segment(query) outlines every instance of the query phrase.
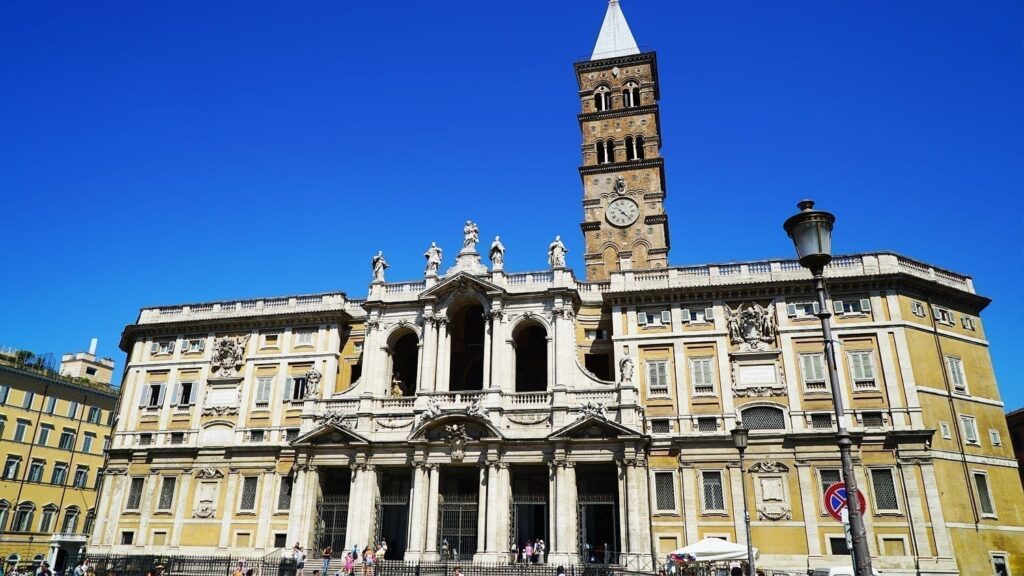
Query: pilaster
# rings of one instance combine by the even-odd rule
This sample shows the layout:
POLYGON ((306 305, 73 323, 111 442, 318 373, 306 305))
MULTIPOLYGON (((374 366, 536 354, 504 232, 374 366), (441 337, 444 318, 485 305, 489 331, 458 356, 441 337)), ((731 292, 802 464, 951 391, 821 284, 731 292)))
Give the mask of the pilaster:
POLYGON ((427 512, 426 539, 424 548, 423 561, 438 561, 438 556, 437 547, 439 479, 440 470, 438 464, 427 464, 426 466, 429 476, 429 480, 427 498, 427 512))
POLYGON ((227 483, 226 494, 223 503, 221 526, 218 543, 218 548, 225 549, 230 545, 230 534, 236 506, 236 500, 235 496, 240 475, 238 470, 231 470, 227 478, 227 483))

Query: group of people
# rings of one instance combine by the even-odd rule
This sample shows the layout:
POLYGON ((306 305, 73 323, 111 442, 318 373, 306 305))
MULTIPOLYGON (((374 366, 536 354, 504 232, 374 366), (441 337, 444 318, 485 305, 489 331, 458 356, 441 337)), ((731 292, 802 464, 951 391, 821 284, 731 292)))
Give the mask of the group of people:
MULTIPOLYGON (((386 557, 387 549, 387 542, 382 540, 379 544, 365 546, 360 554, 358 547, 354 545, 351 550, 345 551, 341 568, 336 571, 334 576, 354 576, 356 562, 361 560, 361 576, 371 576, 374 572, 375 566, 386 557)), ((312 576, 329 576, 330 564, 335 555, 333 548, 329 545, 321 551, 322 569, 316 569, 312 570, 312 576)), ((307 557, 306 553, 300 543, 296 542, 292 550, 293 557, 296 561, 296 576, 305 576, 305 564, 307 557)), ((247 574, 243 576, 251 576, 247 574)))
POLYGON ((584 544, 584 550, 583 552, 585 561, 589 563, 601 563, 608 564, 610 561, 611 550, 606 542, 603 541, 592 547, 589 542, 584 544))
POLYGON ((536 564, 541 563, 545 563, 546 555, 546 545, 543 539, 537 539, 527 541, 518 548, 514 543, 510 551, 513 563, 536 564))
MULTIPOLYGON (((47 561, 43 561, 39 567, 32 567, 28 566, 20 567, 16 565, 0 565, 0 576, 54 576, 55 573, 47 561)), ((64 573, 70 576, 86 576, 95 574, 95 568, 88 558, 83 558, 72 568, 64 573)))

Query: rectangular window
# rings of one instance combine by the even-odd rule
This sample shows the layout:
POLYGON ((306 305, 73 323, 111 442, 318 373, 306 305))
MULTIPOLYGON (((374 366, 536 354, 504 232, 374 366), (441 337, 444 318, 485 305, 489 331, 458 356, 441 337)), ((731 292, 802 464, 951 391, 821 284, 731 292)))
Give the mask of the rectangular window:
POLYGON ((656 420, 651 420, 651 430, 653 434, 671 434, 671 425, 669 420, 658 419, 656 420))
POLYGON ((280 340, 280 333, 267 333, 262 335, 261 344, 261 348, 269 349, 278 348, 280 340))
POLYGON ((676 512, 674 473, 670 472, 654 472, 656 509, 660 511, 676 512))
POLYGON ((917 301, 911 301, 911 311, 915 316, 922 317, 926 317, 926 312, 923 304, 917 301))
POLYGON ((195 383, 191 382, 179 382, 173 400, 173 405, 180 407, 185 407, 193 405, 195 402, 195 383))
POLYGON ((73 486, 79 488, 85 488, 88 482, 88 467, 84 466, 78 466, 76 469, 73 482, 73 486))
POLYGON ((68 468, 66 463, 55 463, 51 478, 51 483, 57 485, 64 485, 66 481, 68 468))
POLYGON ((993 573, 996 576, 1010 576, 1008 565, 1009 564, 1007 555, 1004 553, 990 553, 990 556, 993 573))
POLYGON ((286 395, 284 400, 293 401, 300 401, 306 398, 307 380, 303 375, 298 377, 289 377, 285 389, 286 395))
POLYGON ((30 410, 34 401, 35 393, 31 391, 26 391, 23 398, 23 402, 22 407, 27 410, 30 410))
POLYGON ((711 357, 695 358, 690 359, 690 372, 694 396, 715 396, 715 390, 713 366, 711 357))
POLYGON ((273 382, 273 377, 259 377, 257 380, 255 399, 256 408, 265 408, 269 406, 270 399, 273 382))
POLYGON ((185 435, 183 432, 172 432, 170 435, 170 445, 181 445, 184 443, 185 435))
POLYGON ((139 510, 144 486, 144 478, 140 477, 132 477, 130 483, 129 492, 126 504, 126 510, 139 510))
POLYGON ((47 446, 49 441, 49 437, 54 429, 52 425, 44 424, 40 426, 38 435, 37 440, 37 444, 41 446, 47 446))
POLYGON ((714 307, 692 307, 690 308, 685 308, 681 310, 681 318, 683 323, 691 323, 696 324, 713 322, 714 318, 714 307))
POLYGON ((64 429, 61 434, 58 447, 63 450, 73 450, 75 445, 75 435, 73 429, 64 429))
POLYGON ((658 327, 671 325, 671 312, 668 310, 657 310, 653 311, 637 311, 637 322, 639 326, 646 327, 658 327))
POLYGON ((850 556, 850 551, 845 536, 828 536, 829 546, 830 555, 845 556, 850 556))
POLYGON ((265 430, 251 430, 250 433, 250 441, 254 443, 261 443, 265 441, 265 430))
POLYGON ((980 444, 978 436, 975 418, 971 416, 962 415, 960 416, 965 441, 970 444, 980 444))
POLYGON ((48 414, 54 414, 56 405, 57 398, 52 396, 46 398, 45 406, 43 411, 48 414))
POLYGON ((884 428, 884 418, 882 412, 873 411, 871 412, 863 412, 861 416, 863 425, 866 428, 884 428))
POLYGON ((293 479, 289 476, 282 476, 277 503, 277 510, 289 510, 291 503, 293 484, 293 479))
POLYGON ((298 438, 299 428, 290 428, 285 431, 285 439, 287 442, 291 442, 298 438))
POLYGON ((669 394, 668 372, 667 370, 668 364, 666 360, 650 360, 645 362, 648 387, 648 391, 652 395, 664 396, 669 394))
POLYGON ((68 408, 67 417, 70 419, 76 419, 79 406, 79 404, 77 401, 71 401, 68 408))
POLYGON ((287 534, 281 533, 274 533, 274 548, 283 548, 287 546, 287 534))
POLYGON ((987 478, 987 474, 976 470, 973 474, 978 494, 979 501, 982 513, 986 515, 995 516, 995 511, 994 504, 990 493, 987 478))
POLYGON ((53 526, 54 518, 56 511, 52 508, 44 508, 42 511, 39 528, 41 532, 50 532, 53 526))
POLYGON ((1002 445, 1000 431, 996 429, 989 429, 990 442, 993 446, 997 447, 1002 445))
POLYGON ((164 340, 162 341, 154 341, 151 345, 151 354, 156 355, 166 355, 173 354, 175 347, 175 340, 164 340))
POLYGON ((187 337, 183 342, 183 353, 200 353, 204 351, 205 347, 205 338, 201 336, 197 336, 193 337, 187 337))
POLYGON ((932 306, 933 312, 933 317, 937 323, 945 324, 951 326, 955 326, 955 318, 954 314, 951 310, 934 305, 932 306))
POLYGON ((870 469, 870 472, 876 510, 879 512, 900 512, 893 470, 889 468, 878 468, 876 469, 870 469))
POLYGON ((828 387, 825 379, 824 356, 822 353, 807 353, 799 355, 802 376, 805 390, 809 392, 828 392, 828 387))
POLYGON ((943 421, 944 422, 940 422, 940 433, 942 438, 948 440, 952 438, 950 427, 948 423, 943 421))
POLYGON ((697 428, 699 432, 711 432, 713 433, 718 431, 718 423, 716 417, 697 417, 697 428))
POLYGON ((20 466, 20 457, 16 456, 8 456, 5 463, 3 474, 3 479, 8 480, 13 480, 17 478, 18 473, 20 466))
POLYGON ((317 331, 313 330, 298 330, 293 332, 293 346, 298 347, 304 347, 302 346, 310 347, 314 345, 314 337, 317 331))
POLYGON ((91 453, 95 439, 95 434, 91 433, 86 433, 83 439, 82 452, 87 453, 91 453))
POLYGON ((30 465, 28 481, 33 482, 42 482, 45 468, 45 462, 41 460, 33 460, 30 465))
POLYGON ((163 403, 165 385, 161 383, 154 383, 147 386, 147 393, 144 399, 145 403, 144 405, 148 407, 160 407, 163 403))
POLYGON ((841 475, 839 469, 819 469, 819 474, 822 496, 825 492, 831 485, 841 482, 841 475))
POLYGON ((16 428, 13 440, 17 442, 24 442, 25 437, 27 432, 31 421, 19 419, 17 421, 16 428))
POLYGON ((585 329, 585 335, 586 339, 591 340, 604 340, 608 338, 607 330, 603 329, 585 329))
POLYGON ((837 315, 842 315, 840 316, 866 314, 871 311, 870 299, 865 298, 859 299, 836 300, 833 303, 833 312, 837 315))
POLYGON ((132 545, 134 537, 134 531, 121 531, 121 545, 132 545))
POLYGON ((869 350, 863 350, 861 351, 852 351, 848 353, 848 358, 854 386, 853 387, 854 391, 871 390, 877 389, 877 385, 875 379, 875 371, 873 359, 873 352, 869 350))
POLYGON ((149 433, 143 433, 139 435, 139 444, 143 446, 151 445, 153 436, 149 433))
POLYGON ((256 496, 258 481, 258 477, 255 476, 243 477, 243 482, 239 509, 243 511, 251 511, 255 510, 256 496))
POLYGON ((964 315, 961 318, 961 322, 964 329, 972 331, 976 330, 976 325, 975 320, 971 317, 964 315))
POLYGON ((161 488, 158 503, 158 510, 169 510, 172 508, 174 495, 176 484, 176 478, 167 476, 162 478, 161 484, 161 488))
POLYGON ((701 477, 703 493, 703 504, 704 512, 723 512, 725 511, 722 475, 721 471, 706 471, 701 471, 701 477))
POLYGON ((814 429, 831 429, 833 425, 832 420, 832 414, 826 413, 816 413, 811 415, 811 427, 814 429))
POLYGON ((817 302, 809 301, 805 301, 801 302, 795 302, 787 303, 787 316, 794 319, 815 318, 820 312, 819 306, 817 302))
POLYGON ((7 403, 10 390, 8 386, 4 385, 0 385, 0 405, 4 405, 7 403))
POLYGON ((945 356, 947 370, 955 392, 967 395, 968 391, 967 382, 962 360, 958 357, 952 356, 945 356))
POLYGON ((88 422, 94 424, 99 424, 101 420, 101 409, 97 407, 89 407, 88 414, 88 422))

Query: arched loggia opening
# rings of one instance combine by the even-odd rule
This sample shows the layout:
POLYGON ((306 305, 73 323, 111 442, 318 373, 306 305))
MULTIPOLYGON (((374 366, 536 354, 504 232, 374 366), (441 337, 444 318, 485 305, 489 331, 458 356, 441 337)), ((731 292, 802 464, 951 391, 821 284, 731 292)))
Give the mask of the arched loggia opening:
POLYGON ((393 335, 389 340, 389 348, 391 355, 391 373, 388 383, 388 393, 392 396, 409 396, 414 395, 417 389, 418 357, 418 337, 412 330, 407 329, 393 335))
POLYGON ((451 315, 451 348, 449 380, 449 391, 470 391, 483 389, 483 375, 484 337, 485 326, 482 306, 474 303, 458 309, 451 315))
POLYGON ((534 322, 516 329, 513 335, 515 353, 515 392, 539 392, 548 390, 548 352, 547 333, 544 327, 534 322))

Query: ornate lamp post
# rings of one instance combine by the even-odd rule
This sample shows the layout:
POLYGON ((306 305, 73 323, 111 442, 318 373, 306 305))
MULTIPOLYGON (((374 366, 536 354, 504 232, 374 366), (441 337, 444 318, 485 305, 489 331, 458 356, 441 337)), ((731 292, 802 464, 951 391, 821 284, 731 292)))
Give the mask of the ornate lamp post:
POLYGON ((846 420, 838 378, 833 336, 831 330, 823 272, 824 267, 832 260, 831 249, 831 235, 835 219, 834 215, 826 211, 814 210, 814 201, 802 199, 797 206, 801 211, 786 220, 783 227, 794 243, 800 264, 812 272, 820 312, 816 315, 821 319, 825 354, 837 427, 836 437, 841 459, 842 473, 848 500, 848 515, 853 545, 854 567, 857 576, 869 576, 873 574, 865 527, 860 509, 851 453, 852 440, 846 426, 846 420))
POLYGON ((747 501, 747 491, 745 477, 744 454, 748 444, 748 436, 749 432, 740 420, 731 432, 734 444, 739 453, 740 459, 740 470, 742 493, 744 508, 744 519, 746 530, 746 539, 748 567, 748 576, 756 576, 755 558, 753 552, 749 513, 747 501))

